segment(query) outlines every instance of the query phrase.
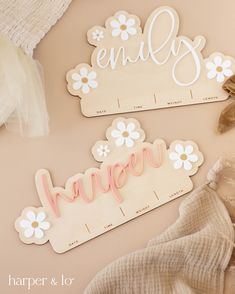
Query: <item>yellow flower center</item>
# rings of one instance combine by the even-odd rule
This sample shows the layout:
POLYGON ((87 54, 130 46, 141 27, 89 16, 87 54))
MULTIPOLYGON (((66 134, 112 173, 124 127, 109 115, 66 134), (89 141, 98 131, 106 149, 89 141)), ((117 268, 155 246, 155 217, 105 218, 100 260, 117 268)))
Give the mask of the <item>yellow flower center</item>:
POLYGON ((125 30, 127 29, 127 26, 124 24, 123 23, 120 27, 120 29, 124 31, 125 30))
POLYGON ((37 228, 39 224, 37 223, 39 222, 35 221, 30 225, 34 228, 37 228))
POLYGON ((122 134, 122 136, 126 138, 127 137, 129 136, 129 133, 126 131, 125 130, 122 134))
POLYGON ((83 76, 82 81, 83 83, 87 83, 88 82, 88 78, 84 77, 83 76))
POLYGON ((219 65, 216 69, 217 72, 222 72, 223 68, 220 66, 219 65))
POLYGON ((180 156, 181 160, 186 160, 187 159, 187 155, 185 154, 183 154, 180 156))

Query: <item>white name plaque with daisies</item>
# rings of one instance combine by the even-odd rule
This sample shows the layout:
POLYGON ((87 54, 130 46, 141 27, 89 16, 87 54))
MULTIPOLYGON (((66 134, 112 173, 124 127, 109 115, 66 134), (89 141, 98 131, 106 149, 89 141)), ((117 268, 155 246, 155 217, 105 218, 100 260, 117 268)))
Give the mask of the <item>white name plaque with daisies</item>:
POLYGON ((32 207, 25 208, 15 223, 15 227, 22 241, 28 244, 42 244, 49 241, 56 252, 62 253, 71 249, 132 219, 137 217, 176 198, 192 190, 193 184, 190 177, 198 171, 198 167, 203 163, 203 156, 194 142, 190 141, 173 141, 168 148, 164 140, 158 139, 151 143, 145 142, 145 134, 137 120, 133 119, 117 118, 106 131, 106 140, 97 141, 91 150, 95 160, 101 163, 99 168, 90 168, 84 173, 79 173, 69 178, 63 188, 54 186, 49 172, 43 168, 36 173, 36 187, 42 206, 38 208, 32 207))
POLYGON ((83 114, 88 117, 170 107, 226 100, 229 96, 221 87, 221 83, 235 72, 235 60, 220 53, 214 53, 205 59, 201 52, 205 45, 206 41, 204 37, 199 35, 192 40, 184 36, 178 35, 179 27, 179 18, 177 12, 169 7, 161 7, 152 12, 147 20, 143 29, 140 25, 140 20, 137 16, 129 14, 125 11, 120 11, 106 20, 104 27, 96 26, 89 30, 87 35, 89 44, 96 46, 91 57, 91 65, 85 63, 79 64, 67 73, 67 87, 70 94, 81 97, 81 106, 83 114))

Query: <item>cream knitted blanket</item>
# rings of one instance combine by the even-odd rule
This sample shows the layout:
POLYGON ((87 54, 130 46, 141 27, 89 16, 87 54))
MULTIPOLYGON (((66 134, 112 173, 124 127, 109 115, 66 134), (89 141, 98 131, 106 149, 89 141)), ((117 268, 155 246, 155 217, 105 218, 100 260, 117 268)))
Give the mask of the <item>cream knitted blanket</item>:
POLYGON ((71 0, 0 0, 0 126, 4 124, 9 129, 20 132, 23 136, 38 136, 47 135, 49 131, 48 123, 48 119, 42 73, 42 69, 39 63, 32 58, 34 48, 63 14, 71 2, 71 0))
POLYGON ((32 55, 35 47, 50 29, 57 21, 63 14, 68 7, 72 0, 0 0, 0 32, 8 36, 8 37, 17 47, 21 47, 26 53, 32 55))
POLYGON ((214 190, 217 173, 221 168, 221 162, 219 162, 209 174, 210 185, 206 184, 197 189, 186 198, 181 204, 179 210, 180 215, 177 221, 162 234, 150 241, 145 249, 130 254, 114 262, 99 272, 86 289, 84 294, 186 294, 222 294, 224 286, 224 274, 232 254, 234 238, 234 231, 232 223, 228 213, 224 205, 214 190))

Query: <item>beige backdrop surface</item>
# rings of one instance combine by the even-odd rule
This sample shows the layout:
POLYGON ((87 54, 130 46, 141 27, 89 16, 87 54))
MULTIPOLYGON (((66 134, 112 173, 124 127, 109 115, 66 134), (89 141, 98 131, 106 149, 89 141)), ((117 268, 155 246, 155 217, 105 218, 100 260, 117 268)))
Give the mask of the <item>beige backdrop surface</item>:
MULTIPOLYGON (((41 293, 52 294, 57 293, 80 294, 96 272, 115 259, 131 251, 144 247, 149 239, 161 232, 177 219, 178 207, 184 196, 127 223, 62 255, 55 254, 49 243, 42 246, 28 246, 20 242, 13 226, 15 219, 24 207, 40 205, 34 185, 34 175, 37 169, 44 167, 51 171, 56 185, 63 185, 67 178, 92 166, 97 166, 90 152, 90 148, 96 140, 102 138, 105 130, 116 116, 93 118, 86 118, 81 115, 78 98, 71 97, 66 91, 65 75, 67 70, 82 62, 88 62, 93 48, 86 41, 86 31, 95 24, 103 25, 105 19, 121 8, 139 16, 144 23, 151 11, 161 5, 170 5, 178 11, 181 20, 180 33, 190 37, 201 34, 207 38, 207 45, 203 53, 207 55, 217 50, 229 55, 235 55, 234 29, 235 25, 235 0, 178 0, 172 1, 148 0, 142 1, 138 0, 74 0, 65 15, 45 37, 36 50, 35 56, 44 66, 48 108, 50 116, 50 136, 38 139, 26 139, 12 133, 7 132, 4 128, 0 128, 0 173, 1 195, 1 214, 0 289, 2 294, 41 293), (35 287, 30 291, 22 287, 8 287, 8 274, 17 277, 35 277, 60 278, 62 274, 75 279, 71 287, 54 286, 35 287)), ((203 182, 208 168, 218 156, 234 152, 235 140, 235 129, 223 135, 216 135, 215 128, 219 113, 228 102, 217 103, 143 112, 125 115, 139 120, 147 135, 147 141, 152 141, 157 138, 163 138, 169 143, 176 139, 190 139, 196 141, 205 156, 205 163, 193 180, 196 186, 203 182)))

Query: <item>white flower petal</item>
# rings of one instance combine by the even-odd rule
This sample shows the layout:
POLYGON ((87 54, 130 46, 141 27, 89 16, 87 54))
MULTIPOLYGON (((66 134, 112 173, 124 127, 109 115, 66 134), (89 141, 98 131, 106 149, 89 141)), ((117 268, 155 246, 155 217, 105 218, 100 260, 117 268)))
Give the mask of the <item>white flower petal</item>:
POLYGON ((82 92, 85 94, 89 93, 90 91, 89 85, 87 84, 83 84, 82 87, 82 92))
POLYGON ((215 56, 214 58, 214 62, 216 66, 221 66, 222 64, 222 58, 219 56, 215 56))
POLYGON ((134 123, 131 122, 130 124, 129 122, 126 128, 126 129, 128 132, 132 132, 135 128, 136 127, 134 123))
POLYGON ((223 74, 227 77, 229 77, 233 75, 233 73, 231 69, 225 69, 223 72, 223 74))
POLYGON ((217 82, 222 83, 224 80, 225 79, 224 76, 223 72, 219 73, 217 73, 217 77, 216 78, 217 82))
POLYGON ((92 72, 88 73, 88 79, 95 79, 97 77, 97 73, 94 71, 90 71, 92 72))
POLYGON ((121 121, 117 123, 117 127, 120 131, 124 132, 122 131, 126 131, 126 126, 124 122, 122 121, 121 121))
POLYGON ((31 222, 27 220, 24 219, 20 221, 20 226, 23 228, 27 228, 31 227, 31 222))
POLYGON ((126 146, 130 148, 131 147, 134 145, 134 141, 129 137, 125 139, 126 146))
POLYGON ((98 85, 97 81, 93 80, 90 80, 88 83, 89 86, 94 89, 98 87, 98 85))
POLYGON ((217 74, 216 70, 212 70, 208 72, 207 75, 208 78, 211 79, 215 78, 215 77, 217 74))
POLYGON ((38 227, 38 228, 35 229, 35 236, 37 239, 41 239, 44 235, 44 234, 43 230, 38 227))
POLYGON ((192 145, 187 145, 185 148, 185 153, 188 155, 192 153, 193 151, 194 150, 192 145))
POLYGON ((175 151, 179 154, 185 153, 184 152, 184 148, 181 144, 177 144, 175 147, 175 151))
POLYGON ((121 132, 117 130, 112 130, 111 135, 112 137, 116 138, 121 136, 121 132))
POLYGON ((36 220, 36 216, 34 212, 32 211, 28 211, 26 215, 27 217, 31 222, 36 220))
POLYGON ((50 223, 48 222, 44 222, 46 221, 39 223, 39 228, 45 230, 49 229, 50 227, 50 223))
POLYGON ((113 30, 112 31, 112 36, 114 36, 115 37, 120 35, 121 34, 121 30, 119 29, 115 29, 113 30))
POLYGON ((83 76, 87 76, 88 72, 88 69, 84 67, 83 66, 80 70, 80 75, 83 76))
POLYGON ((131 35, 135 35, 137 32, 136 28, 134 28, 130 27, 129 29, 128 27, 126 31, 131 35))
POLYGON ((181 168, 183 164, 182 160, 178 159, 180 160, 175 161, 174 166, 175 169, 180 169, 181 168))
POLYGON ((191 165, 190 161, 186 160, 182 163, 184 164, 184 169, 188 171, 192 169, 192 163, 191 165))
POLYGON ((216 66, 213 62, 209 61, 206 63, 206 68, 210 70, 215 70, 216 68, 216 66))
POLYGON ((45 212, 41 211, 42 212, 39 212, 36 218, 37 223, 38 222, 42 222, 41 221, 45 220, 46 216, 45 212))
POLYGON ((73 73, 71 76, 71 77, 74 81, 78 81, 81 80, 81 76, 77 73, 73 73))
POLYGON ((122 146, 123 145, 125 141, 124 136, 123 138, 122 136, 118 138, 115 142, 117 146, 122 146))
POLYGON ((116 20, 112 20, 110 23, 110 25, 114 28, 119 28, 120 27, 120 23, 116 20))
POLYGON ((224 60, 222 64, 222 66, 224 69, 230 67, 231 65, 231 61, 229 60, 224 60))
POLYGON ((73 84, 72 86, 74 90, 79 90, 82 86, 82 82, 80 81, 78 81, 74 83, 73 84))
POLYGON ((171 152, 169 155, 169 157, 171 160, 175 160, 174 161, 179 159, 179 154, 175 152, 171 152))
POLYGON ((97 148, 97 152, 99 156, 102 156, 103 155, 103 151, 98 149, 97 148))
POLYGON ((140 136, 139 132, 135 131, 134 132, 130 132, 130 138, 135 139, 136 141, 136 139, 140 138, 140 136))
POLYGON ((124 41, 128 40, 129 36, 127 32, 128 31, 122 31, 121 34, 121 39, 124 41))
POLYGON ((135 19, 133 18, 129 18, 126 22, 127 27, 134 26, 135 24, 135 19))
POLYGON ((189 155, 188 156, 188 160, 194 163, 198 161, 198 156, 195 154, 191 154, 189 155))
POLYGON ((118 19, 121 25, 122 24, 126 24, 126 16, 124 14, 120 14, 118 17, 118 19))
POLYGON ((24 236, 27 238, 29 238, 33 236, 34 230, 32 227, 27 228, 24 232, 24 236))

